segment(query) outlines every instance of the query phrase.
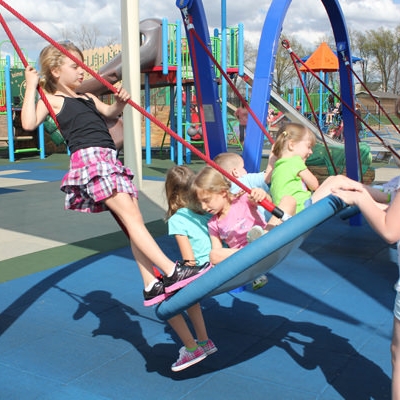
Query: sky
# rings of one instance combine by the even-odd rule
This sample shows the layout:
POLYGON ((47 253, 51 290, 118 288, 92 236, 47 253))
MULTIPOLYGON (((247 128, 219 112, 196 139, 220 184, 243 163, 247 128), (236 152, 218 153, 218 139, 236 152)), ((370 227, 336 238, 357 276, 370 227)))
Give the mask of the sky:
MULTIPOLYGON (((79 28, 84 25, 93 26, 100 30, 98 37, 98 44, 105 44, 111 39, 121 40, 120 24, 121 16, 120 1, 114 0, 37 0, 33 1, 9 0, 5 2, 20 14, 55 40, 65 39, 64 33, 79 28)), ((333 34, 322 2, 318 0, 292 0, 283 24, 283 32, 296 37, 306 48, 315 49, 322 39, 333 34)), ((393 29, 400 24, 400 0, 339 0, 348 29, 358 31, 375 30, 380 28, 393 29)), ((238 22, 244 25, 245 38, 257 46, 271 0, 259 1, 248 1, 226 0, 227 17, 227 26, 237 26, 238 22)), ((47 43, 39 36, 0 5, 1 13, 19 45, 31 60, 35 60, 39 52, 47 43)), ((174 0, 139 0, 139 21, 149 18, 167 18, 170 23, 182 19, 174 0)), ((219 0, 202 0, 210 31, 221 27, 221 6, 219 0)), ((12 52, 12 47, 8 42, 2 43, 8 37, 0 26, 0 50, 2 54, 12 52)))

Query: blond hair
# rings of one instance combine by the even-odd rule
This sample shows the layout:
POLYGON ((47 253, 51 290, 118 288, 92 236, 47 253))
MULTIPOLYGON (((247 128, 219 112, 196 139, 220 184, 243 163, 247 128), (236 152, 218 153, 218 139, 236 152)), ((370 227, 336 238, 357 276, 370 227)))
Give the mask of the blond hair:
POLYGON ((296 143, 301 141, 307 134, 311 142, 312 148, 316 143, 316 138, 313 132, 312 132, 307 128, 303 125, 298 123, 288 123, 283 126, 279 129, 277 133, 277 137, 272 149, 273 153, 279 160, 290 139, 296 143))
MULTIPOLYGON (((40 85, 43 89, 49 93, 54 94, 57 89, 57 82, 52 72, 55 69, 60 67, 64 63, 67 56, 54 46, 53 45, 49 45, 42 50, 39 57, 40 70, 41 76, 40 85)), ((84 57, 80 49, 71 42, 60 42, 59 44, 63 47, 69 52, 74 52, 78 54, 83 62, 84 57)))
POLYGON ((242 158, 239 154, 235 153, 224 152, 219 154, 215 157, 213 161, 226 171, 231 174, 234 169, 238 168, 238 164, 242 163, 242 158))
POLYGON ((230 191, 231 183, 225 178, 223 174, 211 167, 207 166, 200 170, 194 178, 192 186, 194 190, 202 190, 213 193, 220 193, 225 191, 229 193, 230 191))

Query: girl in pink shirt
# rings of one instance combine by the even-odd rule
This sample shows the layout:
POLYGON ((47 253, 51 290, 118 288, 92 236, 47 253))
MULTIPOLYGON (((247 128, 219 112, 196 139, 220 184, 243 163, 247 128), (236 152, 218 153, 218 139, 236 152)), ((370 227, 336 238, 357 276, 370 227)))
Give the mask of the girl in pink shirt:
POLYGON ((231 194, 230 189, 231 184, 221 173, 210 167, 204 167, 197 175, 193 183, 198 198, 204 211, 213 215, 208 223, 208 228, 211 239, 211 243, 212 247, 210 255, 210 260, 213 264, 217 264, 229 256, 243 247, 248 243, 247 236, 248 231, 255 225, 265 228, 266 223, 263 217, 259 212, 257 208, 257 203, 267 198, 267 194, 262 188, 255 188, 251 190, 251 194, 241 192, 236 195, 231 194), (223 246, 226 244, 229 248, 223 246))

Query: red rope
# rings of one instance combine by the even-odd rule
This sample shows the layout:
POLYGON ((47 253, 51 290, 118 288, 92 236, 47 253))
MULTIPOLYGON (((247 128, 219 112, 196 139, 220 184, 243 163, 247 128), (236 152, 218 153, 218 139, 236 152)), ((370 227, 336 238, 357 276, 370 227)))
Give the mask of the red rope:
MULTIPOLYGON (((307 70, 307 72, 311 73, 318 81, 322 83, 327 90, 334 95, 334 97, 338 99, 354 116, 356 118, 362 122, 367 128, 369 130, 373 133, 382 144, 386 148, 390 150, 396 157, 400 159, 400 156, 392 146, 384 141, 367 122, 354 111, 352 107, 351 107, 327 85, 324 81, 319 78, 317 74, 312 70, 294 53, 296 60, 304 66, 307 70)), ((290 49, 290 45, 288 41, 283 41, 286 42, 288 47, 288 51, 293 51, 290 49)))
MULTIPOLYGON (((205 120, 205 116, 204 112, 202 95, 201 90, 196 91, 196 95, 197 101, 199 107, 199 111, 200 119, 203 131, 204 145, 206 155, 210 158, 207 130, 205 120)), ((192 50, 192 58, 194 73, 195 78, 199 83, 198 87, 200 87, 200 75, 197 60, 197 56, 192 35, 189 35, 189 39, 192 50)))
MULTIPOLYGON (((318 119, 314 108, 308 91, 304 82, 297 64, 295 61, 294 54, 292 50, 288 41, 283 39, 282 46, 287 49, 291 58, 297 74, 303 88, 303 90, 307 98, 308 104, 310 105, 311 111, 315 121, 318 121, 318 119)), ((324 135, 320 127, 319 123, 317 123, 317 127, 320 133, 320 135, 332 166, 336 175, 338 174, 336 166, 334 163, 331 152, 330 152, 324 135)))
MULTIPOLYGON (((19 57, 23 64, 25 68, 29 65, 24 55, 11 32, 2 15, 1 13, 0 16, 0 22, 4 29, 19 57)), ((37 88, 39 95, 49 111, 50 116, 53 118, 58 129, 60 130, 60 129, 55 113, 50 104, 43 90, 39 85, 37 88)))
MULTIPOLYGON (((134 108, 171 136, 176 140, 189 149, 200 158, 237 185, 243 190, 248 193, 252 191, 237 179, 222 168, 212 160, 206 156, 195 147, 186 141, 144 109, 130 99, 127 103, 128 103, 134 108)), ((69 52, 63 47, 43 32, 2 0, 0 0, 0 4, 34 31, 46 40, 71 60, 81 67, 105 86, 113 93, 115 93, 119 90, 94 71, 87 66, 79 59, 69 52)), ((288 216, 271 202, 265 199, 259 204, 278 218, 287 218, 288 216)))
POLYGON ((370 96, 371 98, 375 103, 388 119, 391 123, 397 132, 400 133, 400 130, 399 130, 394 122, 385 110, 381 105, 379 101, 376 100, 376 99, 368 88, 364 83, 359 77, 355 71, 351 68, 350 63, 346 60, 344 60, 346 66, 348 70, 350 70, 360 83, 370 96))
POLYGON ((241 101, 241 102, 248 112, 252 117, 263 133, 269 140, 272 145, 274 142, 274 140, 268 132, 265 127, 240 93, 230 78, 220 65, 206 45, 202 41, 196 31, 192 28, 190 30, 196 38, 198 42, 203 48, 214 64, 228 83, 231 88, 241 101))

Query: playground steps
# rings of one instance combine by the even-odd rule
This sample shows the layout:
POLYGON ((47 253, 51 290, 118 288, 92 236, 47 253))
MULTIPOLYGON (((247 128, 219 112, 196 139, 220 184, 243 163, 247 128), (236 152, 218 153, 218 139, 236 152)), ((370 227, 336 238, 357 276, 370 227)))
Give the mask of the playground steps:
MULTIPOLYGON (((151 123, 151 147, 161 147, 163 140, 164 140, 164 146, 166 145, 170 146, 170 135, 165 133, 164 130, 153 123, 151 123), (165 136, 165 141, 164 138, 164 134, 165 136)), ((170 127, 169 120, 170 106, 151 106, 151 114, 155 117, 165 125, 170 127)), ((146 142, 145 135, 145 130, 146 118, 143 118, 141 126, 142 138, 142 146, 145 146, 146 142)))

